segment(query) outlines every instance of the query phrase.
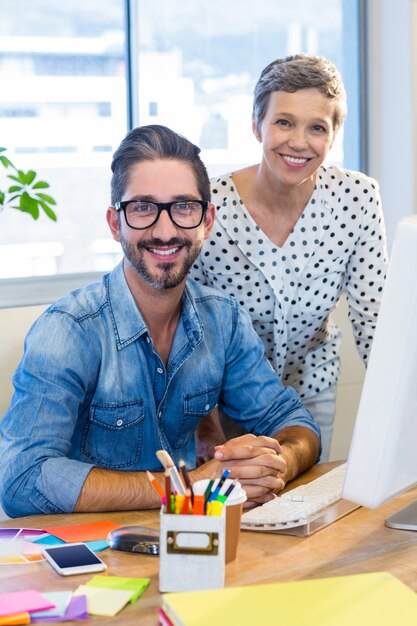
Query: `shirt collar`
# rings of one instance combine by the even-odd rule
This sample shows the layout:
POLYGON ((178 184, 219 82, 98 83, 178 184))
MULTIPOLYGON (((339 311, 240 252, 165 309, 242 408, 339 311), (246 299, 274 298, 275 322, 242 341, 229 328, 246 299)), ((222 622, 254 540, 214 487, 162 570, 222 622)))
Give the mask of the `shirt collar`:
MULTIPOLYGON (((124 273, 122 260, 111 273, 106 277, 108 300, 112 314, 117 345, 120 350, 148 332, 147 326, 129 288, 124 273)), ((182 310, 181 317, 184 330, 191 345, 195 346, 202 340, 203 328, 192 292, 187 282, 182 299, 182 310)))

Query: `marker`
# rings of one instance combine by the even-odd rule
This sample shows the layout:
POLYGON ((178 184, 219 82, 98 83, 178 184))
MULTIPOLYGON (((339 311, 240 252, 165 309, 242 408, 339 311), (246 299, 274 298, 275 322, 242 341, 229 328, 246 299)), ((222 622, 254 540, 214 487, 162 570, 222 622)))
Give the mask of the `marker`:
POLYGON ((181 495, 185 495, 185 488, 177 469, 175 466, 173 461, 169 454, 166 450, 160 450, 155 453, 157 457, 165 469, 169 470, 170 474, 171 482, 171 486, 177 493, 181 495))
POLYGON ((209 501, 215 501, 217 497, 226 479, 227 479, 230 474, 231 470, 229 469, 225 469, 222 474, 220 479, 217 485, 209 497, 209 501))
POLYGON ((150 482, 153 486, 156 491, 157 491, 161 498, 165 498, 165 493, 162 487, 150 471, 146 471, 147 476, 150 482))
POLYGON ((184 498, 183 507, 181 513, 184 514, 189 514, 190 510, 191 498, 191 490, 187 488, 185 497, 184 498))
POLYGON ((192 513, 194 515, 204 515, 204 506, 205 502, 204 495, 194 495, 194 503, 192 513))
POLYGON ((175 498, 175 514, 181 514, 183 510, 184 500, 185 500, 185 496, 181 495, 176 495, 175 498))
POLYGON ((217 500, 216 500, 209 502, 207 515, 212 516, 220 516, 222 512, 223 504, 217 500))

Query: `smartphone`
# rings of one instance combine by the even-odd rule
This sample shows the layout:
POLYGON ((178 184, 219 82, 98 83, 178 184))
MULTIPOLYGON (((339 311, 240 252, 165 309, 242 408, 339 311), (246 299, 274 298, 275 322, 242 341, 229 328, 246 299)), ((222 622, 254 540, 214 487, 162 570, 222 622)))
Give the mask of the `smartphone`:
POLYGON ((73 575, 101 571, 107 568, 106 564, 100 559, 96 555, 85 543, 72 543, 58 546, 44 548, 42 552, 45 558, 54 569, 62 576, 73 575))

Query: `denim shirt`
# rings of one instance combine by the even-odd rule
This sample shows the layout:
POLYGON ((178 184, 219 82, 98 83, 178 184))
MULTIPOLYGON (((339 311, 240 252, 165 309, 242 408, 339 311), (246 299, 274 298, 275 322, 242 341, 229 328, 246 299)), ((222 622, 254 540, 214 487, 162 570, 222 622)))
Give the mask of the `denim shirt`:
POLYGON ((13 378, 15 391, 10 407, 1 423, 0 480, 4 510, 10 516, 73 511, 87 475, 94 466, 115 470, 162 470, 154 451, 165 448, 177 463, 181 457, 189 468, 195 467, 195 432, 201 419, 218 404, 229 416, 255 434, 273 435, 284 427, 299 425, 309 428, 319 436, 319 429, 293 389, 284 388, 264 356, 263 346, 252 326, 250 318, 234 299, 189 279, 182 300, 182 310, 166 368, 155 349, 151 336, 126 282, 122 263, 98 283, 73 292, 47 309, 33 325, 26 338, 24 355, 13 378))

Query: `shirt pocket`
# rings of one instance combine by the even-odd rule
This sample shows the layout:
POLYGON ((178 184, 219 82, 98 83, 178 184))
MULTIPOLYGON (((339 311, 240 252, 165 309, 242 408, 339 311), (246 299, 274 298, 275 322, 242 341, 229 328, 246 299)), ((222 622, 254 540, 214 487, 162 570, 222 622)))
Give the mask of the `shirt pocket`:
POLYGON ((124 468, 137 463, 140 457, 142 442, 142 428, 144 416, 143 400, 119 404, 91 404, 89 416, 84 429, 81 445, 82 452, 99 466, 109 468, 124 468))
POLYGON ((191 437, 194 437, 195 432, 202 418, 212 411, 217 405, 220 390, 220 386, 200 392, 191 394, 184 395, 184 405, 183 416, 178 428, 176 442, 179 447, 184 447, 191 437))

